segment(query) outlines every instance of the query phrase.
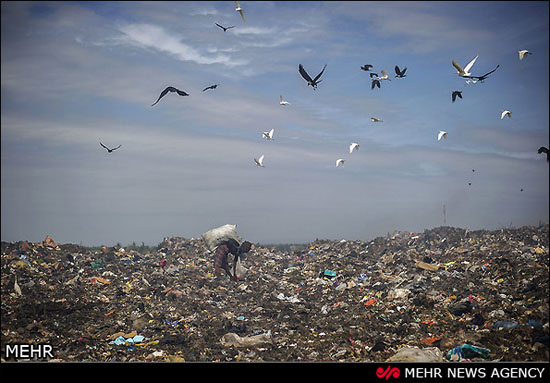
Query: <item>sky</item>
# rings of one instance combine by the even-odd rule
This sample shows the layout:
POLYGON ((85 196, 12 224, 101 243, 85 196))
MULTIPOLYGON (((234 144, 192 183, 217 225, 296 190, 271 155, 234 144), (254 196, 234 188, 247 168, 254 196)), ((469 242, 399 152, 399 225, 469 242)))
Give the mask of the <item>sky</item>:
POLYGON ((537 148, 549 145, 549 2, 394 2, 240 1, 247 21, 242 20, 233 1, 207 2, 18 2, 1 2, 1 241, 41 241, 49 234, 56 242, 90 246, 141 243, 153 246, 169 236, 194 237, 223 224, 236 224, 238 235, 254 243, 305 243, 318 239, 368 240, 396 231, 419 232, 444 225, 480 231, 549 223, 549 164, 537 148), (479 76, 501 65, 484 83, 467 84, 451 64, 453 59, 463 66, 478 56, 470 72, 479 76), (372 73, 386 69, 391 78, 372 90, 370 75, 359 67, 373 64, 372 73), (300 63, 313 78, 327 64, 316 91, 299 75, 300 63), (151 106, 168 85, 188 92, 188 97, 170 93, 151 106), (394 66, 407 69, 405 78, 395 78, 394 66), (262 132, 274 129, 273 141, 262 139, 262 132), (109 154, 99 143, 122 147, 109 154), (461 90, 464 98, 450 101, 453 90, 461 90), (518 51, 525 49, 533 53, 520 61, 518 51), (359 143, 359 150, 349 153, 350 142, 359 143), (502 110, 510 110, 513 117, 500 119, 502 110), (447 139, 437 140, 439 130, 447 131, 447 139), (253 162, 264 154, 263 168, 253 162), (345 159, 344 167, 335 167, 338 158, 345 159), (291 105, 280 106, 280 94, 291 105), (224 31, 214 23, 235 27, 224 31), (217 83, 217 89, 202 90, 217 83))

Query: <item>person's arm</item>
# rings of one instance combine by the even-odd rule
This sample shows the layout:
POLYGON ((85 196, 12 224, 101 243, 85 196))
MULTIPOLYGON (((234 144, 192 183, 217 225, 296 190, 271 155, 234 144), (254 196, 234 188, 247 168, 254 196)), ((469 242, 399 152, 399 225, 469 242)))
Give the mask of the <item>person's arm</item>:
POLYGON ((238 254, 234 256, 233 265, 233 278, 234 280, 238 280, 236 273, 236 266, 240 255, 237 253, 238 254))

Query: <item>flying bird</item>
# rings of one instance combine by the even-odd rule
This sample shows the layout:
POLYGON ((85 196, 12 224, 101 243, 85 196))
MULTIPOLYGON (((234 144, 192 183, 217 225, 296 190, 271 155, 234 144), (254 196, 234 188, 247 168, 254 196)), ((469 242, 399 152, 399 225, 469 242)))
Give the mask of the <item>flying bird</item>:
POLYGON ((216 89, 218 85, 219 84, 216 84, 212 85, 203 89, 203 92, 210 89, 216 89))
POLYGON ((371 116, 371 121, 374 122, 384 122, 382 120, 372 117, 371 116))
POLYGON ((447 135, 447 132, 443 131, 439 131, 438 136, 438 141, 442 140, 440 139, 442 138, 446 139, 447 135))
POLYGON ((217 26, 224 30, 225 33, 228 29, 230 29, 236 27, 234 26, 225 27, 217 23, 215 23, 217 26))
POLYGON ((104 148, 110 153, 111 153, 115 150, 121 147, 121 145, 118 146, 114 148, 110 149, 100 142, 100 145, 104 148))
POLYGON ((478 56, 477 56, 464 68, 463 68, 454 60, 456 59, 452 59, 452 65, 458 70, 457 75, 463 77, 469 77, 472 75, 469 71, 474 64, 478 56))
POLYGON ((467 79, 465 83, 468 84, 473 84, 477 83, 477 80, 467 79))
POLYGON ((150 106, 152 106, 156 105, 160 100, 163 97, 169 92, 176 92, 178 95, 183 96, 189 96, 189 94, 184 91, 179 90, 174 87, 170 86, 163 90, 159 97, 155 103, 150 106))
POLYGON ((472 169, 472 172, 475 172, 475 169, 472 169))
POLYGON ((401 71, 397 65, 396 65, 394 69, 395 69, 396 75, 395 77, 400 78, 406 77, 405 73, 407 69, 406 67, 401 71))
POLYGON ((380 81, 378 79, 374 79, 372 80, 371 89, 374 89, 376 85, 379 89, 380 87, 380 81))
POLYGON ((340 158, 341 159, 337 159, 336 162, 336 167, 342 166, 343 168, 345 160, 340 158))
POLYGON ((373 72, 372 72, 369 74, 371 78, 376 77, 378 77, 378 74, 373 72))
POLYGON ((273 137, 274 129, 272 129, 268 132, 263 132, 262 134, 263 138, 265 138, 267 140, 273 140, 273 137))
POLYGON ((238 1, 235 1, 235 3, 237 7, 237 8, 234 10, 239 12, 244 22, 245 21, 246 21, 243 10, 242 9, 238 1))
POLYGON ((349 150, 350 155, 354 150, 358 150, 359 148, 359 144, 354 142, 350 143, 349 150))
POLYGON ((254 162, 255 162, 257 166, 264 167, 263 163, 264 155, 261 155, 259 158, 259 159, 254 158, 254 162))
POLYGON ((280 105, 290 105, 290 103, 286 101, 285 102, 282 95, 280 95, 280 105))
POLYGON ((327 65, 325 64, 322 71, 312 80, 308 73, 307 73, 302 65, 303 64, 299 64, 299 72, 304 79, 308 82, 308 85, 312 86, 315 91, 317 85, 323 80, 319 80, 320 77, 323 73, 327 65))
POLYGON ((512 112, 508 110, 503 110, 505 111, 502 111, 501 115, 501 119, 503 119, 506 115, 510 118, 511 118, 512 112))
POLYGON ((384 69, 381 70, 382 76, 377 77, 378 80, 387 80, 391 81, 391 80, 388 75, 386 70, 384 69))
POLYGON ((471 182, 469 182, 468 185, 471 186, 471 182))
POLYGON ((550 162, 549 153, 549 149, 545 147, 541 147, 538 149, 538 153, 540 154, 545 153, 546 155, 547 162, 550 162))
POLYGON ((518 52, 520 61, 521 60, 523 60, 523 58, 529 56, 527 55, 533 54, 527 50, 521 50, 519 51, 518 52))
POLYGON ((362 66, 361 65, 361 69, 364 71, 369 71, 373 66, 374 65, 366 64, 362 66))
POLYGON ((458 91, 456 90, 452 92, 452 102, 454 103, 456 100, 457 96, 462 99, 462 91, 458 91))
POLYGON ((494 72, 498 69, 500 65, 498 64, 493 70, 481 76, 469 76, 470 79, 477 79, 476 83, 478 81, 479 81, 483 83, 487 76, 494 72))

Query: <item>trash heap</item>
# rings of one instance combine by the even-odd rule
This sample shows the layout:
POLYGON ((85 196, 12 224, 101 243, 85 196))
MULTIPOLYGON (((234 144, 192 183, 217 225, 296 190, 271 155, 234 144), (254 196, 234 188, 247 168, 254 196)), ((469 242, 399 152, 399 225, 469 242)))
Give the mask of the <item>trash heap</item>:
POLYGON ((72 244, 57 244, 49 236, 41 243, 15 242, 1 244, 1 343, 3 360, 6 343, 52 344, 55 361, 79 362, 84 361, 345 361, 350 362, 407 361, 549 361, 549 225, 491 231, 441 227, 418 233, 399 232, 367 242, 316 240, 300 251, 280 251, 256 245, 242 260, 248 271, 244 281, 232 281, 226 275, 214 276, 212 254, 200 238, 169 237, 164 239, 155 252, 143 253, 118 247, 96 250, 72 244))

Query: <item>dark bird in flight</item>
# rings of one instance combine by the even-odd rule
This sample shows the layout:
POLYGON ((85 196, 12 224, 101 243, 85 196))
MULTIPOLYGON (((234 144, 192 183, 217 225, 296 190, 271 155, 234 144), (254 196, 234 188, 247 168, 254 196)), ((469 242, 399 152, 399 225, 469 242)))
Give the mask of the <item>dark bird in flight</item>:
POLYGON ((406 76, 405 73, 407 69, 406 66, 401 72, 398 66, 396 64, 395 68, 396 76, 394 77, 401 78, 402 78, 406 76))
POLYGON ((472 172, 475 172, 475 169, 472 169, 472 172))
POLYGON ((541 147, 538 149, 538 153, 540 154, 545 153, 546 155, 547 162, 549 162, 550 161, 549 154, 549 149, 545 147, 541 147))
POLYGON ((380 81, 376 78, 372 80, 371 89, 374 89, 376 85, 379 89, 380 87, 380 81))
POLYGON ((371 72, 370 75, 371 78, 376 77, 378 77, 378 74, 373 72, 371 72))
POLYGON ((373 66, 374 65, 366 64, 363 66, 361 66, 361 69, 364 71, 369 71, 373 66))
POLYGON ((319 79, 323 73, 327 65, 325 63, 325 65, 322 71, 312 80, 308 73, 305 70, 301 64, 299 64, 299 72, 303 78, 307 81, 308 85, 312 86, 315 91, 317 85, 323 80, 319 80, 319 79))
POLYGON ((452 92, 452 101, 453 103, 457 100, 456 99, 457 96, 462 99, 462 91, 458 91, 456 90, 452 92))
POLYGON ((236 27, 234 26, 225 27, 217 23, 214 24, 216 25, 222 29, 224 30, 225 33, 228 29, 230 29, 236 27))
POLYGON ((177 89, 173 87, 169 86, 163 91, 162 92, 159 97, 155 103, 150 106, 152 106, 156 105, 160 100, 163 97, 169 92, 177 92, 178 95, 183 96, 189 96, 189 94, 183 91, 177 89))
POLYGON ((469 182, 468 185, 471 186, 471 182, 469 182))
POLYGON ((499 67, 499 65, 497 65, 493 70, 481 76, 468 76, 468 78, 476 79, 481 82, 485 82, 484 81, 487 77, 489 75, 496 71, 499 67))
POLYGON ((218 85, 219 84, 216 84, 212 85, 203 89, 203 92, 210 89, 216 89, 218 85))
POLYGON ((121 145, 118 146, 114 148, 110 149, 100 142, 100 145, 104 148, 110 153, 111 153, 115 150, 121 147, 121 145))

